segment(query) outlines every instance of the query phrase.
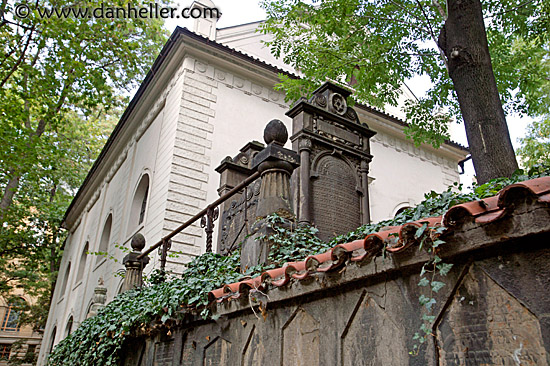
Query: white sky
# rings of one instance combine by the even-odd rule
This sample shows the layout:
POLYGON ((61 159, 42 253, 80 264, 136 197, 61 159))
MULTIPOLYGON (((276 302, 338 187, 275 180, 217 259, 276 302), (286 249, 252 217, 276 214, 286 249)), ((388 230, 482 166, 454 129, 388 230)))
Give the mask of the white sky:
MULTIPOLYGON (((265 12, 260 6, 258 0, 212 0, 221 12, 222 16, 216 25, 220 28, 263 20, 266 16, 265 12)), ((510 134, 512 142, 515 148, 519 147, 518 138, 525 136, 526 126, 533 120, 529 118, 522 118, 513 115, 507 117, 510 134)), ((451 129, 451 139, 463 145, 468 145, 463 125, 452 124, 451 129)), ((166 28, 172 32, 176 26, 186 27, 192 30, 192 20, 178 19, 166 19, 166 28)), ((428 89, 427 78, 408 83, 408 85, 417 96, 422 95, 428 89)), ((461 177, 461 181, 467 186, 471 183, 473 175, 473 166, 470 160, 466 165, 466 174, 461 177)), ((181 9, 190 6, 192 2, 191 0, 180 0, 173 2, 181 9)))

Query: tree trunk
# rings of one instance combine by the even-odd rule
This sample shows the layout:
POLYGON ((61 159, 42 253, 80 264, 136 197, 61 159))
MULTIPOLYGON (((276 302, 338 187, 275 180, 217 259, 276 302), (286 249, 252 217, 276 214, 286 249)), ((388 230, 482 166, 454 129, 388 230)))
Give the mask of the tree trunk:
POLYGON ((3 220, 5 213, 13 201, 13 198, 18 188, 19 184, 20 176, 16 175, 11 177, 8 182, 4 190, 4 193, 0 202, 0 220, 3 220))
POLYGON ((448 0, 448 17, 437 42, 447 57, 449 74, 453 82, 464 121, 469 146, 478 182, 484 183, 491 179, 503 176, 510 176, 518 167, 509 134, 492 67, 483 19, 481 4, 479 0, 448 0))

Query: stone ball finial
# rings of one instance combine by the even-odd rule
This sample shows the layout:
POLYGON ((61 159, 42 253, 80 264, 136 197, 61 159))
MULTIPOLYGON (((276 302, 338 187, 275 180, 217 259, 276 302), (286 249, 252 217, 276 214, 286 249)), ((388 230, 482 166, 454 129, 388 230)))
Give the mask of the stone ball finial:
POLYGON ((144 236, 140 233, 136 233, 133 237, 131 242, 131 246, 134 251, 140 251, 144 249, 146 242, 144 236))
POLYGON ((283 122, 277 119, 272 119, 266 126, 264 130, 264 140, 267 144, 274 143, 283 146, 287 142, 288 138, 288 132, 286 127, 283 122))

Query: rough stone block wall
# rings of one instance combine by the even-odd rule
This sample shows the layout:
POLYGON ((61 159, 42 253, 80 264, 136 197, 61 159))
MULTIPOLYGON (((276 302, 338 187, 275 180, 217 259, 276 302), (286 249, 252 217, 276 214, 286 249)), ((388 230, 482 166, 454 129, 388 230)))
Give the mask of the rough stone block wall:
POLYGON ((256 299, 264 295, 254 293, 217 305, 217 321, 187 319, 171 329, 149 337, 134 339, 128 344, 124 365, 150 366, 155 365, 281 365, 285 366, 340 365, 548 365, 550 358, 550 297, 546 296, 550 285, 550 249, 547 244, 550 236, 546 233, 506 242, 488 249, 482 247, 453 257, 454 267, 444 280, 446 284, 436 297, 434 335, 415 357, 409 353, 413 346, 413 336, 421 326, 421 310, 417 297, 427 289, 418 286, 421 262, 414 262, 419 249, 410 247, 397 263, 393 258, 378 257, 364 266, 346 266, 343 270, 291 283, 287 286, 269 291, 264 299, 268 305, 264 313, 258 309, 256 299))

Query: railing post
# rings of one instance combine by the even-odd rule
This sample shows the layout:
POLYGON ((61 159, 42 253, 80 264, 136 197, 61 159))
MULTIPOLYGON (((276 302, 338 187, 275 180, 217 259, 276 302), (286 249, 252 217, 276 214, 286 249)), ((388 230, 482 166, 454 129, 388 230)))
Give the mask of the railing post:
POLYGON ((206 252, 212 252, 212 243, 213 239, 212 237, 214 229, 214 222, 219 216, 219 207, 213 207, 209 206, 206 215, 201 218, 201 228, 205 228, 206 238, 206 252))
POLYGON ((158 253, 160 256, 160 270, 164 280, 165 273, 166 261, 168 253, 168 252, 171 248, 172 243, 171 239, 163 239, 161 247, 159 247, 158 253))
POLYGON ((126 272, 122 292, 124 292, 137 287, 141 287, 143 284, 143 269, 149 262, 149 256, 144 256, 138 259, 146 243, 144 236, 138 233, 133 236, 131 243, 132 251, 124 257, 123 264, 126 268, 126 272))

